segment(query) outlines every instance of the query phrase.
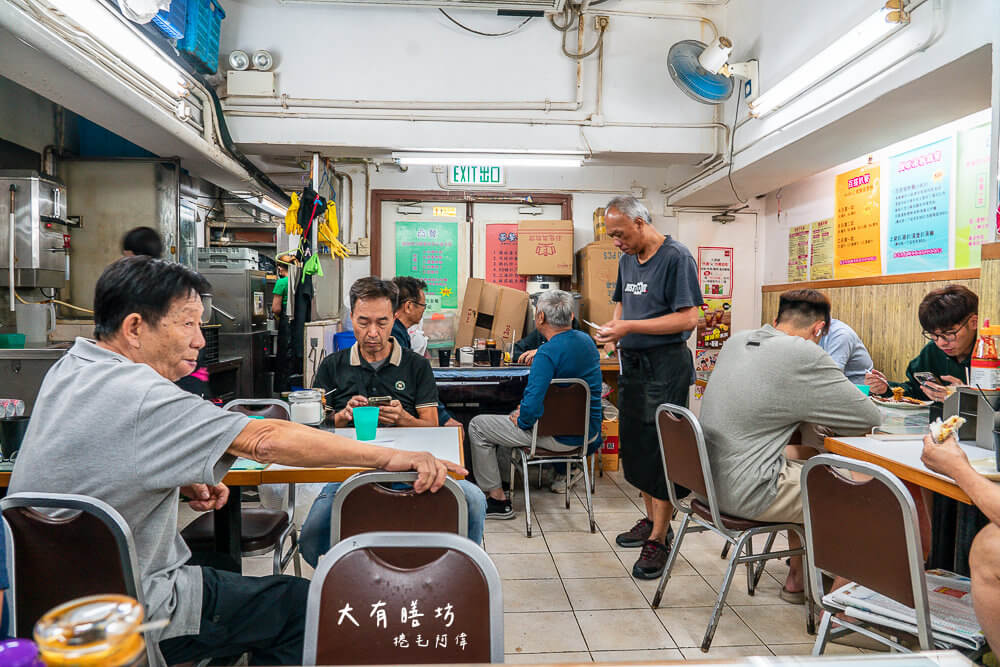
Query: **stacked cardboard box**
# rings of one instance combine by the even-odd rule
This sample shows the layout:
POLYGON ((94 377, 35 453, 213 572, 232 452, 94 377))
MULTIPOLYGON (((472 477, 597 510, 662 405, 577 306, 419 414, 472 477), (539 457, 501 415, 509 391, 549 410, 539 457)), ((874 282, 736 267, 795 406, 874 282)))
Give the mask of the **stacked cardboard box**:
POLYGON ((532 221, 518 222, 518 239, 517 272, 522 275, 573 275, 573 249, 574 245, 573 224, 572 220, 548 221, 532 221))
POLYGON ((498 346, 516 341, 524 336, 525 319, 528 305, 528 295, 523 291, 489 283, 479 278, 470 278, 467 284, 460 315, 455 343, 457 347, 470 346, 475 338, 494 339, 498 346))
POLYGON ((601 241, 588 244, 577 253, 578 267, 578 279, 583 301, 581 311, 582 317, 598 324, 602 324, 612 319, 614 311, 613 297, 616 284, 619 258, 622 254, 612 241, 601 241))

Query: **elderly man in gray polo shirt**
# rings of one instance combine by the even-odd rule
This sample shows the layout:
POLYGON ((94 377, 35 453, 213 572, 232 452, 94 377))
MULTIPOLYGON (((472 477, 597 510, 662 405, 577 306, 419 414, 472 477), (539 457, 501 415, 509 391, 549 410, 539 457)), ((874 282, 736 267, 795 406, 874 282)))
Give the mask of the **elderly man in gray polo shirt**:
POLYGON ((181 265, 145 257, 128 257, 108 266, 97 283, 95 297, 95 342, 80 338, 46 375, 37 398, 32 418, 12 476, 9 492, 77 493, 102 499, 123 515, 134 536, 147 619, 171 621, 164 631, 153 635, 167 664, 251 652, 251 664, 301 665, 308 580, 287 576, 250 577, 187 564, 191 554, 177 531, 179 493, 194 499, 191 507, 203 511, 223 507, 229 495, 221 481, 237 456, 295 466, 353 466, 418 471, 417 492, 440 489, 447 471, 462 469, 429 455, 367 445, 284 420, 255 420, 220 409, 172 384, 192 371, 204 341, 199 325, 203 309, 200 295, 210 290, 205 278, 181 265))

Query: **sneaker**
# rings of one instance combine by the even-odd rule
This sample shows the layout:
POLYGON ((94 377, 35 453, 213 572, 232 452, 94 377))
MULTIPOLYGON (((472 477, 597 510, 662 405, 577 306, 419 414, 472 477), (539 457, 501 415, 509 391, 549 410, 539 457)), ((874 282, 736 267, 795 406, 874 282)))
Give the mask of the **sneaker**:
POLYGON ((514 512, 510 500, 506 499, 501 501, 488 496, 487 499, 486 519, 497 519, 506 520, 514 518, 514 512))
MULTIPOLYGON (((555 493, 565 494, 566 490, 566 477, 563 475, 555 479, 550 486, 550 490, 555 493)), ((583 479, 583 471, 579 469, 575 469, 570 479, 569 485, 571 489, 579 480, 583 479)))
POLYGON ((657 579, 663 574, 670 552, 669 537, 667 546, 655 540, 646 540, 643 545, 642 551, 632 570, 633 576, 640 579, 657 579))
POLYGON ((629 531, 618 534, 615 539, 616 543, 620 546, 628 548, 637 548, 642 546, 651 535, 653 524, 649 519, 644 517, 637 522, 629 531))

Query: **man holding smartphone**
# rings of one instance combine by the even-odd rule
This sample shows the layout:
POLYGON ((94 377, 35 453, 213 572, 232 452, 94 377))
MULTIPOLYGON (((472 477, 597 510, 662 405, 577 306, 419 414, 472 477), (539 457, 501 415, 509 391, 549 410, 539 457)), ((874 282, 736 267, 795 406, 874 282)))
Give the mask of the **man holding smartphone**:
POLYGON ((922 400, 926 398, 935 401, 942 402, 954 391, 954 387, 966 383, 978 329, 978 296, 965 286, 954 284, 931 291, 923 299, 918 309, 918 317, 923 329, 923 335, 928 341, 918 356, 911 361, 906 369, 907 381, 900 383, 890 382, 882 372, 872 369, 866 376, 866 381, 874 395, 888 395, 893 387, 902 387, 906 396, 922 400))

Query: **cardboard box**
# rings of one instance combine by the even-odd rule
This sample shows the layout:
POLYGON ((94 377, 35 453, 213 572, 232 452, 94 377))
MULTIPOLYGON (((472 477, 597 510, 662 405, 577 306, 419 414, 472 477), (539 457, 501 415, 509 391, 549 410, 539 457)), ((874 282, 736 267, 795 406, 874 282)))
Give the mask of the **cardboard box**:
POLYGON ((532 221, 518 222, 518 241, 517 272, 523 275, 573 275, 573 222, 568 220, 554 221, 532 221))
POLYGON ((525 292, 485 282, 482 278, 472 278, 467 283, 460 315, 455 343, 456 347, 471 346, 475 338, 491 338, 497 341, 498 346, 518 340, 524 335, 525 318, 528 306, 528 296, 525 292))
POLYGON ((611 241, 589 243, 577 253, 579 288, 583 298, 580 316, 598 324, 602 324, 612 319, 614 311, 613 297, 617 278, 618 264, 622 253, 611 241))

